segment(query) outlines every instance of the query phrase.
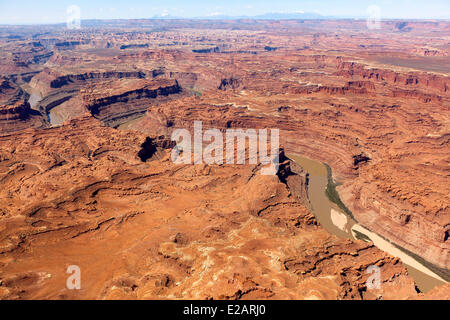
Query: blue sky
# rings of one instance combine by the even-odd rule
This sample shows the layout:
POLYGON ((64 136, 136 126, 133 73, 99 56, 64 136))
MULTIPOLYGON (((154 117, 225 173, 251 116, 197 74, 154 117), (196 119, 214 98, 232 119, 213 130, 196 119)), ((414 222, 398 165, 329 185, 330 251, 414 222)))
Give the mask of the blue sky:
POLYGON ((0 0, 0 24, 27 24, 64 22, 68 19, 67 8, 71 5, 79 6, 82 19, 105 19, 122 18, 126 19, 141 18, 149 18, 156 15, 166 15, 186 17, 192 17, 214 15, 256 15, 271 12, 312 12, 324 15, 341 16, 366 16, 368 6, 375 5, 381 9, 381 18, 441 18, 450 19, 450 0, 318 0, 223 0, 219 1, 209 0, 193 0, 189 1, 175 0, 129 0, 123 1, 107 0, 62 0, 58 1, 40 0, 0 0))

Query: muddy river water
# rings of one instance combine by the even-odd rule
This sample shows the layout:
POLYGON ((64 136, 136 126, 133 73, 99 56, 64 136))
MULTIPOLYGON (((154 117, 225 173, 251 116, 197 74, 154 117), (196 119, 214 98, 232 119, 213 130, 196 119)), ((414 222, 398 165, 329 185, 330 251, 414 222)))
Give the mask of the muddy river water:
POLYGON ((336 204, 330 200, 326 193, 330 173, 325 164, 317 161, 306 158, 300 155, 289 154, 288 157, 303 167, 305 171, 309 173, 308 196, 310 205, 314 215, 322 226, 331 233, 342 238, 357 239, 368 241, 372 241, 378 248, 400 259, 407 268, 409 275, 413 277, 417 286, 422 292, 426 292, 438 285, 444 284, 445 280, 425 266, 413 257, 409 255, 387 240, 381 237, 360 225, 347 213, 336 204))

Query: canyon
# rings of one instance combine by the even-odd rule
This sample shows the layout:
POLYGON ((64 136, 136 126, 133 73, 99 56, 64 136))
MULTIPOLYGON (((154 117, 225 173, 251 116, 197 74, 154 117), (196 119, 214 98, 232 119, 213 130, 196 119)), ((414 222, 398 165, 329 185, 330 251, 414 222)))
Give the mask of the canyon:
POLYGON ((104 23, 70 31, 60 26, 42 26, 39 32, 28 26, 3 28, 0 32, 0 243, 0 299, 448 299, 450 295, 450 185, 449 181, 450 103, 449 21, 383 21, 379 30, 368 30, 364 20, 288 20, 274 21, 141 20, 104 23), (193 130, 194 121, 202 121, 204 128, 280 129, 280 170, 276 176, 259 175, 259 165, 177 165, 171 161, 171 133, 177 129, 193 130), (309 191, 312 174, 290 155, 300 155, 329 166, 328 187, 334 190, 329 198, 358 225, 401 250, 437 275, 441 282, 423 291, 403 261, 366 239, 334 235, 315 218, 309 191), (67 266, 79 265, 82 275, 82 290, 67 290, 65 284, 67 266), (381 269, 381 289, 367 289, 368 267, 374 265, 381 269))

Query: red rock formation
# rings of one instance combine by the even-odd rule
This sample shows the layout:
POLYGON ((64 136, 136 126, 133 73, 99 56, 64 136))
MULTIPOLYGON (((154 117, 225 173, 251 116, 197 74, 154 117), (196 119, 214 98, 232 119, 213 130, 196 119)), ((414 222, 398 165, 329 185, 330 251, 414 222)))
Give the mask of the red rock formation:
MULTIPOLYGON (((170 162, 167 139, 174 128, 192 129, 193 121, 202 120, 204 128, 278 128, 285 152, 302 154, 330 165, 335 179, 342 183, 337 189, 343 201, 361 225, 428 261, 446 275, 450 266, 448 157, 450 96, 449 89, 448 41, 442 35, 450 29, 447 21, 382 21, 382 30, 366 30, 365 21, 167 21, 133 21, 152 32, 118 32, 115 28, 85 29, 82 35, 55 30, 39 35, 33 27, 21 27, 23 36, 0 39, 0 72, 5 76, 0 83, 0 282, 0 298, 213 298, 218 299, 279 298, 373 299, 382 298, 449 298, 448 285, 437 288, 427 295, 418 294, 402 263, 368 243, 338 239, 320 228, 306 205, 306 172, 284 159, 278 177, 255 176, 255 166, 177 166, 170 162), (76 263, 83 269, 83 290, 76 292, 65 290, 66 267, 76 263), (365 269, 374 263, 382 268, 382 288, 378 291, 367 290, 365 269), (43 97, 32 109, 27 101, 29 93, 43 97), (103 126, 93 115, 111 126, 129 130, 124 132, 103 126), (61 126, 42 130, 31 128, 61 126)), ((5 28, 6 36, 18 30, 5 28)))
POLYGON ((22 130, 32 127, 39 127, 44 125, 38 113, 31 110, 29 103, 28 104, 26 94, 16 85, 8 79, 0 79, 0 134, 4 134, 22 130))
MULTIPOLYGON (((311 213, 294 197, 303 195, 292 190, 276 176, 254 175, 256 166, 176 165, 171 162, 169 153, 162 150, 162 157, 144 162, 138 156, 145 135, 108 128, 88 117, 50 130, 32 131, 0 138, 0 179, 4 187, 0 192, 0 200, 5 204, 1 212, 0 296, 4 299, 68 298, 145 299, 165 298, 174 299, 334 299, 418 298, 413 282, 399 261, 382 252, 369 243, 339 239, 320 228, 311 213), (367 267, 375 263, 382 269, 382 289, 373 291, 366 288, 367 267), (65 286, 68 265, 78 265, 82 271, 81 290, 67 290, 65 286)), ((300 181, 285 163, 281 171, 289 186, 291 177, 300 181)))

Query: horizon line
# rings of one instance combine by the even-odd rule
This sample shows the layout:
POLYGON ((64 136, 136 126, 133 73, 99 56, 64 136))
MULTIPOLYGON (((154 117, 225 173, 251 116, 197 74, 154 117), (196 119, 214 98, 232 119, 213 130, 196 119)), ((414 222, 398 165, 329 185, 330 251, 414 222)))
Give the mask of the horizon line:
MULTIPOLYGON (((221 21, 236 21, 248 19, 258 21, 273 21, 312 20, 310 21, 319 20, 348 20, 363 21, 369 18, 364 16, 358 17, 325 16, 312 18, 261 18, 268 13, 260 15, 254 16, 230 16, 226 15, 198 17, 189 17, 163 16, 144 18, 119 18, 97 19, 96 18, 80 19, 80 22, 87 21, 129 21, 152 20, 188 20, 221 21)), ((25 22, 17 23, 0 23, 0 26, 54 26, 67 24, 65 22, 60 21, 58 22, 37 22, 23 23, 25 22)), ((403 18, 394 17, 390 18, 382 18, 379 20, 385 22, 398 20, 407 21, 450 21, 450 17, 444 18, 433 17, 419 18, 403 18)), ((276 15, 280 13, 272 13, 276 15)))

